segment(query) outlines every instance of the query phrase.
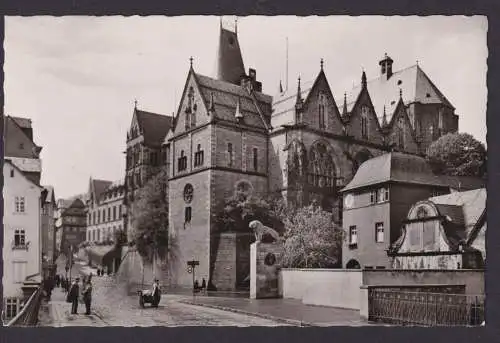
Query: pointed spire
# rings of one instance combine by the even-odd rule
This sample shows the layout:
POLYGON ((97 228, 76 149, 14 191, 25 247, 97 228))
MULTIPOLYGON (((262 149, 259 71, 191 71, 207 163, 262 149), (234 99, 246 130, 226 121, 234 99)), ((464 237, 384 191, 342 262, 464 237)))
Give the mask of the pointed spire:
POLYGON ((363 68, 362 76, 361 85, 362 83, 362 88, 366 88, 367 86, 367 79, 366 74, 363 68))
POLYGON ((216 77, 219 80, 224 81, 238 85, 241 85, 241 80, 246 74, 237 35, 236 33, 223 28, 222 19, 221 20, 219 43, 217 58, 216 77))
POLYGON ((321 58, 320 63, 320 69, 323 70, 324 61, 323 58, 321 58))
POLYGON ((134 110, 138 109, 137 108, 137 106, 138 102, 137 99, 134 99, 134 110))
POLYGON ((190 63, 190 67, 192 70, 193 66, 193 58, 192 55, 189 59, 190 63))
POLYGON ((238 17, 236 17, 235 20, 235 33, 237 36, 238 31, 237 33, 237 27, 238 17))
POLYGON ((348 111, 347 108, 347 94, 348 93, 344 92, 344 97, 343 110, 342 115, 345 116, 346 116, 348 111))
POLYGON ((382 126, 383 127, 387 126, 388 125, 386 113, 386 107, 384 104, 383 111, 382 126))
POLYGON ((297 105, 298 103, 302 103, 301 85, 301 79, 299 74, 298 80, 297 95, 296 101, 297 105))
POLYGON ((400 88, 399 91, 400 99, 402 99, 402 88, 400 88))
POLYGON ((241 107, 240 102, 240 98, 239 96, 237 101, 235 113, 235 117, 239 122, 242 118, 243 120, 243 116, 240 110, 240 105, 241 107))
POLYGON ((282 93, 283 93, 283 88, 281 80, 280 79, 279 88, 279 92, 282 93))

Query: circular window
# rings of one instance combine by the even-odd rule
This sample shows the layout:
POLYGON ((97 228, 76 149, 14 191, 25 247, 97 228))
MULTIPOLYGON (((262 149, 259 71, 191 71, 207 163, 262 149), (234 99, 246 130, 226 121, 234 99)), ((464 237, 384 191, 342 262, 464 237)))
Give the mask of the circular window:
POLYGON ((246 199, 252 194, 253 188, 251 184, 249 182, 245 181, 241 181, 236 184, 235 189, 235 196, 238 198, 242 199, 246 199))
POLYGON ((268 253, 265 257, 264 261, 265 265, 270 266, 274 265, 276 262, 276 258, 275 254, 272 253, 268 253))
POLYGON ((193 195, 193 187, 191 184, 187 184, 184 188, 184 199, 186 203, 190 203, 192 201, 193 195))

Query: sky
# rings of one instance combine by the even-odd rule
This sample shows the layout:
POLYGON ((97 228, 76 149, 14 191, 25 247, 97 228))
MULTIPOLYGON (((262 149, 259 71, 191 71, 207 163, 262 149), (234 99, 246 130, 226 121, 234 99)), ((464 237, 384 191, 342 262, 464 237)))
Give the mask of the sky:
MULTIPOLYGON (((37 17, 6 17, 4 46, 5 52, 5 114, 32 118, 35 143, 42 147, 42 184, 54 186, 57 198, 65 198, 87 191, 90 177, 114 181, 124 178, 126 134, 131 122, 135 99, 140 109, 170 115, 176 111, 189 69, 189 58, 193 56, 193 67, 197 73, 214 76, 220 17, 213 16, 165 17, 161 16, 145 17, 58 17, 41 16, 37 17)), ((386 52, 394 61, 393 71, 399 70, 417 63, 454 106, 459 117, 459 129, 486 143, 487 65, 487 18, 479 16, 386 17, 382 16, 351 17, 347 16, 303 17, 286 16, 272 17, 253 16, 238 18, 237 27, 245 68, 256 68, 258 80, 263 83, 263 93, 277 95, 280 80, 295 88, 298 75, 304 81, 314 80, 320 69, 320 59, 324 58, 324 69, 335 98, 339 98, 359 82, 363 68, 369 80, 380 74, 378 62, 386 52), (286 42, 288 38, 288 74, 286 70, 286 42)))

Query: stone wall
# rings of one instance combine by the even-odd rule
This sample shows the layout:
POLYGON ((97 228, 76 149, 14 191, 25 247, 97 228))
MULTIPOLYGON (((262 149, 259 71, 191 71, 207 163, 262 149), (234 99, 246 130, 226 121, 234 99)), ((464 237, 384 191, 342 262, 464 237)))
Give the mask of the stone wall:
POLYGON ((280 295, 284 298, 290 298, 302 300, 305 304, 317 305, 355 309, 362 309, 367 306, 363 303, 363 289, 370 287, 375 287, 398 290, 435 292, 437 288, 448 288, 447 292, 455 292, 476 295, 484 294, 484 271, 480 270, 373 270, 330 269, 283 269, 280 273, 280 295))
POLYGON ((300 299, 304 304, 327 306, 354 309, 359 309, 360 304, 359 295, 360 295, 359 288, 362 283, 362 270, 326 269, 283 269, 280 274, 280 292, 284 298, 300 299))

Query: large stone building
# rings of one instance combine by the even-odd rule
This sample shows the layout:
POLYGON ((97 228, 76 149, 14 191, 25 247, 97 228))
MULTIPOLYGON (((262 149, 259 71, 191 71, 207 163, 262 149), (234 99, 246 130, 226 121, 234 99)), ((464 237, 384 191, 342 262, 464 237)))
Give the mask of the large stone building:
POLYGON ((55 222, 55 213, 57 209, 57 206, 55 198, 54 189, 52 186, 43 186, 42 199, 41 205, 42 207, 41 215, 42 235, 42 256, 43 260, 49 264, 54 263, 56 259, 55 222))
MULTIPOLYGON (((219 251, 230 247, 222 247, 214 215, 223 209, 225 201, 235 194, 253 194, 261 196, 271 193, 281 194, 288 202, 299 205, 315 202, 333 213, 336 221, 341 222, 342 206, 340 188, 348 184, 363 161, 390 151, 400 151, 416 155, 423 154, 430 143, 444 133, 458 131, 458 117, 454 112, 454 108, 418 65, 393 72, 393 60, 387 56, 373 63, 380 63, 380 74, 370 81, 364 71, 360 77, 360 84, 351 91, 336 98, 332 92, 321 60, 318 73, 312 82, 302 82, 299 77, 296 87, 273 97, 264 93, 255 69, 245 70, 237 33, 220 27, 216 77, 210 77, 197 73, 191 61, 181 99, 173 120, 166 116, 146 115, 150 120, 147 125, 155 126, 158 140, 163 136, 163 148, 156 141, 153 148, 144 153, 148 126, 141 124, 142 111, 135 109, 131 127, 127 137, 127 190, 133 194, 143 179, 145 165, 149 155, 149 165, 156 166, 162 163, 168 171, 169 215, 169 229, 178 246, 177 259, 173 280, 177 285, 192 286, 192 277, 186 270, 186 260, 198 259, 197 276, 207 278, 212 287, 222 288, 214 270, 229 270, 248 258, 250 240, 239 244, 237 239, 226 244, 237 244, 242 253, 236 253, 232 263, 221 261, 219 251), (161 163, 156 156, 159 152, 167 157, 161 163)), ((236 288, 241 280, 233 280, 232 288, 236 288)), ((244 270, 239 276, 249 275, 244 270)))
POLYGON ((86 242, 109 242, 114 241, 115 232, 124 229, 123 209, 124 191, 124 186, 122 182, 114 182, 102 180, 97 180, 91 179, 89 183, 89 188, 87 198, 87 217, 86 242))
POLYGON ((59 199, 57 204, 56 237, 56 247, 59 253, 67 255, 72 252, 77 252, 79 244, 85 241, 86 235, 86 214, 85 195, 79 195, 68 199, 59 199))
MULTIPOLYGON (((133 113, 131 124, 127 133, 126 148, 126 168, 125 172, 124 203, 126 209, 131 209, 137 196, 137 192, 151 176, 157 173, 163 167, 166 171, 167 155, 166 147, 164 140, 172 124, 172 117, 145 111, 137 109, 137 102, 136 102, 133 113)), ((130 240, 133 235, 132 218, 126 210, 124 219, 125 231, 130 240)))

